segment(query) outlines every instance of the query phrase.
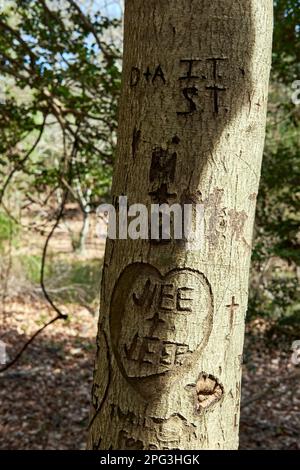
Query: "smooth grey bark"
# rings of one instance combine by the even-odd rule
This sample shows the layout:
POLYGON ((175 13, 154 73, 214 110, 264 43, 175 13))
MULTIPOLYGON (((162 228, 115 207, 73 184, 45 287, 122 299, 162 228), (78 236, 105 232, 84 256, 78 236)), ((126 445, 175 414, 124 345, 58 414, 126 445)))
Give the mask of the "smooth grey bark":
POLYGON ((108 240, 105 254, 93 392, 93 403, 89 432, 88 449, 237 449, 238 435, 244 326, 248 294, 248 275, 251 252, 252 232, 264 139, 271 51, 272 23, 272 0, 248 0, 127 0, 125 8, 125 32, 123 80, 119 119, 118 156, 114 173, 112 195, 117 208, 118 195, 128 195, 128 204, 139 203, 200 203, 204 205, 205 236, 202 248, 197 251, 190 250, 185 242, 155 243, 145 240, 108 240))

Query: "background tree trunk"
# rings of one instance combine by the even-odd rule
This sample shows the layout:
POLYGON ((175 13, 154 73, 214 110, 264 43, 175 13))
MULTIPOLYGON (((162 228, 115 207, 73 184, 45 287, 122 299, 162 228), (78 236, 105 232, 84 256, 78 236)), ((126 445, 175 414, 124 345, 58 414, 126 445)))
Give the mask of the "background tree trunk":
POLYGON ((107 240, 101 296, 101 310, 97 342, 98 348, 94 377, 92 410, 88 447, 96 449, 236 449, 238 445, 241 369, 252 232, 264 140, 268 82, 271 56, 272 0, 163 0, 131 0, 126 2, 123 84, 119 118, 118 156, 113 181, 113 199, 116 204, 119 195, 128 195, 128 203, 203 203, 205 211, 205 241, 200 251, 189 251, 184 242, 155 243, 145 240, 107 240))

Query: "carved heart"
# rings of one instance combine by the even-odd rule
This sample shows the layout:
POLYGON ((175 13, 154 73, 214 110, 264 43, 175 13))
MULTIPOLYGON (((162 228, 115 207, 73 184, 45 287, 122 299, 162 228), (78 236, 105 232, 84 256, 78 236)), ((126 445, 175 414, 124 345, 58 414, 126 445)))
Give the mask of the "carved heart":
POLYGON ((212 327, 213 305, 211 288, 205 276, 200 272, 186 268, 171 270, 163 276, 153 265, 142 263, 135 263, 126 267, 120 276, 115 286, 112 298, 110 316, 110 330, 113 350, 119 367, 124 377, 132 383, 143 394, 148 395, 169 385, 178 374, 188 369, 196 362, 210 335, 212 327))

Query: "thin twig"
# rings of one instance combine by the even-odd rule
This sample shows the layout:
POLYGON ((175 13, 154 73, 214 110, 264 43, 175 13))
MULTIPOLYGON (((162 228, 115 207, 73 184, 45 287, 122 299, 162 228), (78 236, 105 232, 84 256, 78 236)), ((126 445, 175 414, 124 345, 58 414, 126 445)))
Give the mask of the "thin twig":
POLYGON ((290 374, 283 377, 280 377, 280 379, 276 381, 273 381, 272 384, 267 387, 253 396, 248 400, 242 402, 241 407, 243 408, 248 406, 254 402, 257 401, 264 399, 269 398, 270 394, 274 396, 279 396, 287 392, 285 391, 287 390, 280 391, 278 390, 278 386, 288 382, 294 379, 296 379, 300 378, 300 372, 296 372, 295 374, 290 375, 290 374))
POLYGON ((42 137, 46 121, 47 115, 44 115, 44 117, 40 130, 38 137, 31 148, 29 150, 24 157, 20 161, 17 166, 16 166, 12 169, 5 182, 0 192, 0 205, 2 202, 2 200, 6 189, 12 178, 17 171, 19 171, 19 167, 25 163, 32 153, 36 148, 42 137))

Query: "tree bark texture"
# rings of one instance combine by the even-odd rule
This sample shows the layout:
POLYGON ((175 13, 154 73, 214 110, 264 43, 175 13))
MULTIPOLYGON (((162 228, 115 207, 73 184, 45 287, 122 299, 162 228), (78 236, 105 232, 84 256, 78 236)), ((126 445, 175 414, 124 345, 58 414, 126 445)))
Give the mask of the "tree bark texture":
POLYGON ((198 251, 189 250, 183 241, 173 240, 168 243, 152 242, 148 240, 107 240, 101 292, 101 302, 88 448, 101 449, 237 449, 238 436, 244 327, 247 305, 252 233, 264 141, 272 34, 272 0, 127 0, 125 8, 125 32, 122 94, 119 115, 118 155, 114 173, 112 193, 115 207, 120 195, 127 195, 129 204, 142 203, 149 207, 151 203, 198 203, 204 206, 204 244, 198 251))

